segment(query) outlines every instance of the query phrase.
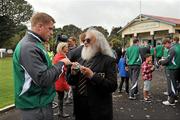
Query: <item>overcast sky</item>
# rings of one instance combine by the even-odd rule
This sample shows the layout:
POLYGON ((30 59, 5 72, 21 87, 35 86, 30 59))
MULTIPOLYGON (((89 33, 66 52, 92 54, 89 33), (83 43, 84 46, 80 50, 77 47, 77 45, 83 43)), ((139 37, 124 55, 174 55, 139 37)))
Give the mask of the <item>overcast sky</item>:
MULTIPOLYGON (((35 12, 45 12, 49 14, 53 17, 55 18, 56 22, 55 26, 57 27, 55 28, 61 27, 65 26, 63 25, 73 24, 83 29, 90 26, 102 26, 110 31, 113 26, 117 27, 121 26, 123 27, 124 26, 133 19, 140 14, 140 0, 27 0, 33 7, 35 12)), ((180 0, 141 0, 141 13, 144 14, 163 16, 178 18, 180 19, 180 0)))

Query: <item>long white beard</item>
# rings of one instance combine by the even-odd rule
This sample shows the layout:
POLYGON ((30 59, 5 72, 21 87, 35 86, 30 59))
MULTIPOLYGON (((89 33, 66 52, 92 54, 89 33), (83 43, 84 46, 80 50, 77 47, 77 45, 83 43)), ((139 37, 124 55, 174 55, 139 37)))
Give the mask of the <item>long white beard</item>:
POLYGON ((81 55, 82 59, 86 60, 90 60, 91 58, 95 56, 95 55, 98 51, 97 47, 94 45, 87 47, 84 46, 82 50, 81 55))

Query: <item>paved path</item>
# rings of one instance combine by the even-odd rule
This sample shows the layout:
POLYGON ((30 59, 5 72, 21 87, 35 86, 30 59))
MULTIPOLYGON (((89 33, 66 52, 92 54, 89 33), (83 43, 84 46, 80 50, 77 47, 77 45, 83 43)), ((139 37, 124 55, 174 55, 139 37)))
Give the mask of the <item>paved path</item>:
MULTIPOLYGON (((164 120, 180 120, 180 102, 177 103, 176 106, 164 106, 162 103, 163 100, 166 100, 167 96, 163 95, 163 93, 166 89, 166 80, 164 80, 164 76, 162 72, 156 71, 153 74, 152 89, 151 94, 152 98, 152 102, 150 103, 146 103, 142 101, 143 96, 142 95, 142 82, 140 79, 139 89, 140 87, 140 93, 137 97, 137 100, 128 100, 128 96, 124 93, 120 94, 116 92, 113 95, 114 116, 114 120, 128 120, 132 119, 141 120, 147 120, 145 119, 151 120, 155 120, 159 119, 164 120)), ((20 118, 18 110, 14 110, 14 109, 2 114, 0 114, 0 120, 20 120, 20 118)), ((74 118, 72 116, 72 105, 67 105, 65 109, 66 112, 71 114, 71 117, 64 119, 61 118, 60 120, 74 120, 74 118)), ((58 118, 56 115, 53 119, 58 120, 58 118)))

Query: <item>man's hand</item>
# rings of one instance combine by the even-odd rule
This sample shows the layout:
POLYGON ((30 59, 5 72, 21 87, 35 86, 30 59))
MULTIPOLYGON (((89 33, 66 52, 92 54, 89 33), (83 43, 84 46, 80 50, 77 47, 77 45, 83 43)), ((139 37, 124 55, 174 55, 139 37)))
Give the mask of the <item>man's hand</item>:
POLYGON ((81 73, 83 73, 86 77, 91 78, 92 78, 94 74, 92 70, 89 68, 82 66, 80 67, 81 73))
POLYGON ((71 63, 71 62, 68 58, 64 58, 64 59, 59 60, 64 63, 66 65, 72 64, 71 63))
POLYGON ((79 71, 81 66, 80 65, 78 62, 73 62, 71 68, 71 74, 76 75, 79 71))

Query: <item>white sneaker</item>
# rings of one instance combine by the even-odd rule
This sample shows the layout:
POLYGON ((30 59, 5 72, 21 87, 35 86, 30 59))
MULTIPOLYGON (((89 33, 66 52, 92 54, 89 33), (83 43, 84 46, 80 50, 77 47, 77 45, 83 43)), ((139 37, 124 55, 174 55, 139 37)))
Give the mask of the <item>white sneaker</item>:
POLYGON ((136 100, 136 97, 129 96, 129 100, 136 100))
POLYGON ((165 101, 161 102, 165 105, 167 105, 171 106, 175 105, 175 103, 171 103, 168 101, 165 101))
POLYGON ((179 100, 175 100, 175 103, 179 102, 177 101, 179 100))
POLYGON ((168 92, 163 92, 164 95, 168 95, 168 92))

